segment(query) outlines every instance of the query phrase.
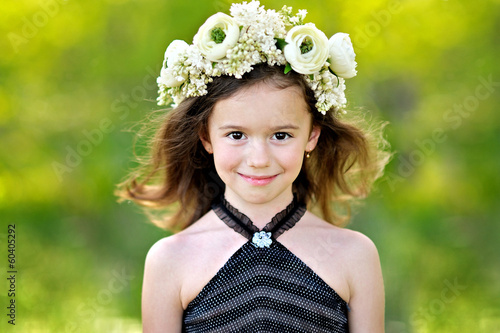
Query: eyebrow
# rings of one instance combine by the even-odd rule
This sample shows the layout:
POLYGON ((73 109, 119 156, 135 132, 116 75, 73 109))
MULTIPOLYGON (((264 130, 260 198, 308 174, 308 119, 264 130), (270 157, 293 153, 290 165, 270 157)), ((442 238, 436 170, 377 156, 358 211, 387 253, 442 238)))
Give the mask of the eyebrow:
MULTIPOLYGON (((271 127, 272 132, 273 131, 279 131, 285 129, 299 129, 299 127, 295 125, 290 124, 286 124, 284 125, 277 126, 271 127)), ((236 130, 245 130, 245 127, 243 126, 228 124, 220 127, 219 126, 219 130, 235 129, 236 130)))

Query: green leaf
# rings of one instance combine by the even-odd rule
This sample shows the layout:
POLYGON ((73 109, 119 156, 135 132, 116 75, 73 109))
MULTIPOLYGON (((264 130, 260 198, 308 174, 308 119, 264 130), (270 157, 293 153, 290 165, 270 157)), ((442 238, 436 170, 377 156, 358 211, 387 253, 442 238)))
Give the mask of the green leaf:
POLYGON ((276 44, 277 48, 283 51, 285 46, 288 44, 285 40, 280 38, 276 38, 276 44))
POLYGON ((292 70, 292 68, 290 64, 288 63, 287 62, 284 72, 284 74, 286 74, 292 70))

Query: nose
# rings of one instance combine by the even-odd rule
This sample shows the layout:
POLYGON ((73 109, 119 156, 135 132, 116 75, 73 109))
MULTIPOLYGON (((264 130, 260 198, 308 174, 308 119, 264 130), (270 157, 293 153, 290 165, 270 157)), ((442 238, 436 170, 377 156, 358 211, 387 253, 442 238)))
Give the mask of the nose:
POLYGON ((247 155, 247 162, 248 166, 255 168, 260 168, 269 167, 271 159, 269 147, 267 146, 265 142, 260 142, 256 141, 248 146, 247 155))

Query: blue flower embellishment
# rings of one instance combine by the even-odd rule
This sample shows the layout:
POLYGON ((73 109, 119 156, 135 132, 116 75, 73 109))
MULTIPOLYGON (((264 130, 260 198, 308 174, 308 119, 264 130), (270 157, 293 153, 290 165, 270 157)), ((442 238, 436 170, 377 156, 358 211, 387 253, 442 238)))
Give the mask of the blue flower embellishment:
POLYGON ((269 247, 272 242, 271 237, 271 232, 259 231, 261 232, 255 232, 252 239, 252 242, 255 247, 259 247, 261 248, 266 247, 270 248, 269 247))

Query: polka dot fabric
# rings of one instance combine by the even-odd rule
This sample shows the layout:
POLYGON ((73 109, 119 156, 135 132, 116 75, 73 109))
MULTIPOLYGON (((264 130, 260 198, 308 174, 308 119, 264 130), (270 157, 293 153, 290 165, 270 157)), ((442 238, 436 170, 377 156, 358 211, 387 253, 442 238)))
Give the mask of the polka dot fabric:
POLYGON ((347 315, 349 306, 336 292, 301 260, 275 239, 283 232, 283 228, 289 229, 305 214, 305 205, 297 203, 295 199, 284 211, 279 213, 263 230, 272 232, 272 242, 270 247, 256 247, 251 240, 252 232, 259 231, 246 216, 240 213, 223 199, 213 207, 215 212, 229 226, 250 240, 240 247, 186 308, 183 319, 183 332, 331 332, 335 333, 348 332, 347 315))

